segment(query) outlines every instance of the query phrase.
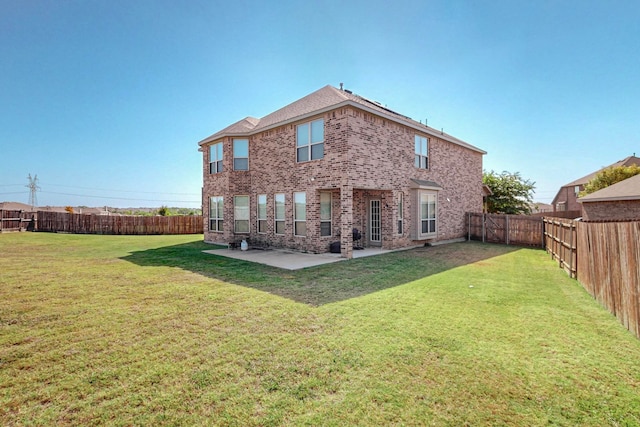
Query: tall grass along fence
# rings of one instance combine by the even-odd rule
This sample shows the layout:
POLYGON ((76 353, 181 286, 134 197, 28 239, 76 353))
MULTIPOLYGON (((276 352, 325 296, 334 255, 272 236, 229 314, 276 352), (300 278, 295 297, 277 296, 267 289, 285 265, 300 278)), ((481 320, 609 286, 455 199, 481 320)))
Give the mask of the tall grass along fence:
POLYGON ((57 212, 37 211, 37 231, 54 232, 64 232, 82 234, 107 234, 130 235, 177 234, 203 234, 203 219, 202 215, 182 216, 131 216, 74 214, 63 212, 57 212))
POLYGON ((547 243, 547 250, 565 270, 573 271, 573 275, 590 294, 621 321, 636 337, 640 338, 640 221, 614 222, 585 222, 554 218, 545 218, 545 235, 547 243))
POLYGON ((6 210, 0 209, 0 232, 23 231, 27 230, 32 231, 35 229, 36 223, 36 216, 35 212, 19 210, 6 210))
POLYGON ((523 215, 509 215, 474 213, 468 213, 467 217, 468 237, 469 240, 479 240, 486 242, 539 247, 544 247, 543 230, 543 218, 523 215))

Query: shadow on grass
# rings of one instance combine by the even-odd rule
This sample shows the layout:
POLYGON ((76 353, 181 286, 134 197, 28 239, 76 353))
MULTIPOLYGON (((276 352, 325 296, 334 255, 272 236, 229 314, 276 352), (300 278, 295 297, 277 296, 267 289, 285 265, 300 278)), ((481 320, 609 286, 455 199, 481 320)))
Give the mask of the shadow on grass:
POLYGON ((339 262, 293 271, 285 270, 260 264, 203 253, 203 250, 212 249, 212 246, 203 242, 188 243, 135 252, 121 259, 143 266, 162 266, 177 267, 223 281, 255 289, 314 306, 345 300, 400 285, 454 268, 513 252, 521 248, 511 246, 473 242, 467 242, 420 248, 339 262))

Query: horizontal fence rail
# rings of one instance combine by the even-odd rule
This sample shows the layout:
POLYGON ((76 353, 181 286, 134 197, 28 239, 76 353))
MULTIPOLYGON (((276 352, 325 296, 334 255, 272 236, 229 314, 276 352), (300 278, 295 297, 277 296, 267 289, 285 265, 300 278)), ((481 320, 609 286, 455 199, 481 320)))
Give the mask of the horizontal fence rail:
POLYGON ((80 214, 61 212, 38 211, 37 231, 54 232, 62 232, 82 234, 146 235, 173 234, 203 234, 203 219, 202 215, 178 216, 129 216, 80 214))
POLYGON ((0 232, 23 231, 27 230, 32 231, 35 229, 36 221, 36 216, 35 212, 19 210, 4 210, 0 209, 0 232))
POLYGON ((549 218, 545 217, 543 221, 544 225, 545 248, 551 255, 552 259, 558 262, 560 268, 562 268, 573 278, 577 278, 577 250, 576 221, 560 218, 549 218))

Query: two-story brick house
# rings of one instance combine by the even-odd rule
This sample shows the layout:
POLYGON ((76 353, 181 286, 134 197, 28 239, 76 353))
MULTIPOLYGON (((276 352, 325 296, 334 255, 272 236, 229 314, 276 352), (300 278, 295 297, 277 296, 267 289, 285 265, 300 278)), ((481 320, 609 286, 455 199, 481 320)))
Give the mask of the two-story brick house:
POLYGON ((605 169, 610 168, 623 166, 640 165, 640 158, 636 157, 633 155, 609 165, 571 182, 562 186, 557 193, 552 202, 554 212, 573 211, 578 215, 582 209, 582 205, 579 203, 578 198, 579 193, 584 190, 586 184, 594 178, 599 173, 605 169))
POLYGON ((328 252, 332 242, 340 242, 342 255, 351 259, 354 246, 353 228, 362 235, 356 246, 395 249, 432 241, 453 239, 465 236, 465 212, 482 212, 482 150, 442 132, 429 127, 346 90, 327 86, 260 119, 248 117, 200 141, 199 145, 203 155, 203 209, 205 220, 205 242, 226 243, 246 238, 263 245, 316 253, 328 252))

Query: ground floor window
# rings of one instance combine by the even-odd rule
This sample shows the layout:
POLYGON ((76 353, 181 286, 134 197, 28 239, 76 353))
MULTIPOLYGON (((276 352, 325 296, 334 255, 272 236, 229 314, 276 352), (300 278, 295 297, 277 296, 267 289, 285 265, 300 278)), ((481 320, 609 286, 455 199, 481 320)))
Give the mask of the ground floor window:
POLYGON ((281 235, 285 234, 285 194, 279 193, 274 195, 274 212, 275 230, 275 234, 281 235))
POLYGON ((320 236, 332 236, 332 194, 329 192, 320 192, 320 236))
POLYGON ((306 192, 295 192, 294 195, 294 235, 299 236, 306 236, 306 192))
POLYGON ((411 226, 411 237, 415 240, 422 240, 433 239, 437 237, 438 221, 437 211, 438 197, 438 191, 429 189, 416 189, 412 194, 412 216, 413 218, 411 226))
POLYGON ((258 233, 267 233, 267 195, 265 194, 258 195, 257 214, 257 229, 258 233))
POLYGON ((210 202, 209 207, 210 207, 209 218, 209 231, 216 232, 223 232, 223 196, 215 196, 210 198, 210 202))
POLYGON ((402 235, 403 233, 403 222, 404 214, 403 216, 404 208, 404 197, 403 193, 400 193, 399 196, 397 210, 398 208, 397 215, 397 230, 398 234, 402 235))
POLYGON ((234 231, 237 233, 249 233, 249 196, 234 196, 234 231))
POLYGON ((420 195, 420 233, 424 235, 436 233, 436 207, 437 195, 434 193, 430 193, 422 192, 420 195))

